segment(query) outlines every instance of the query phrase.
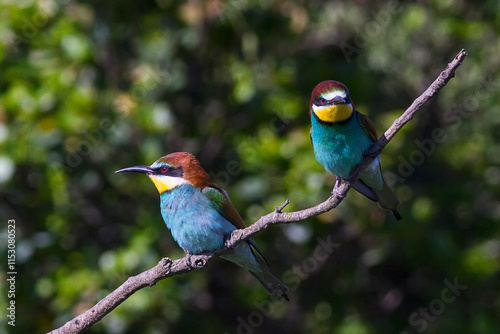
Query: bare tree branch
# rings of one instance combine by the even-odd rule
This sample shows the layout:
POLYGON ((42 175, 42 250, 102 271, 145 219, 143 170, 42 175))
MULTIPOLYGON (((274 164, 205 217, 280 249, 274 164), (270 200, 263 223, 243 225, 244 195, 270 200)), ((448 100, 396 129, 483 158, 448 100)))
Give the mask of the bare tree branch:
POLYGON ((168 277, 189 272, 194 269, 201 269, 213 258, 231 249, 239 243, 249 238, 254 234, 263 230, 273 224, 299 222, 313 217, 331 210, 339 205, 351 187, 358 179, 363 171, 381 152, 388 143, 405 124, 409 122, 422 105, 439 92, 454 75, 456 69, 460 66, 467 55, 466 50, 461 50, 454 59, 422 95, 417 98, 412 104, 391 126, 372 147, 363 160, 352 172, 345 182, 340 185, 337 195, 333 195, 323 202, 313 207, 295 212, 281 212, 290 201, 287 200, 273 212, 263 216, 253 224, 244 229, 234 231, 224 247, 213 252, 205 254, 188 256, 173 261, 168 258, 164 258, 154 267, 135 276, 131 277, 124 283, 90 309, 71 320, 61 327, 50 332, 50 334, 79 333, 95 324, 135 292, 147 286, 153 286, 160 280, 168 277))

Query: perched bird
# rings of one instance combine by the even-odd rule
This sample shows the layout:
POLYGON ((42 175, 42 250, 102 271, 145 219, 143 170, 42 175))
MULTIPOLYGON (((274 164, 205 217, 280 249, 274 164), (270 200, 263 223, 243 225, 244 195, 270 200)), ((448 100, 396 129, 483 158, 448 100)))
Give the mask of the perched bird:
MULTIPOLYGON (((160 195, 160 207, 162 216, 174 239, 188 255, 201 253, 214 250, 223 246, 233 230, 245 228, 244 222, 232 204, 225 190, 219 188, 192 154, 184 152, 177 152, 165 156, 159 159, 150 166, 138 166, 121 169, 115 172, 136 172, 146 174, 155 185, 160 195)), ((288 300, 287 293, 288 287, 274 276, 270 271, 268 264, 252 240, 249 239, 236 245, 232 250, 220 256, 250 271, 261 283, 270 295, 279 295, 288 300)))
MULTIPOLYGON (((355 109, 349 95, 348 87, 339 82, 331 80, 320 82, 312 92, 309 110, 312 125, 310 134, 316 159, 330 173, 335 174, 337 179, 333 193, 335 193, 342 180, 347 178, 355 167, 362 161, 364 155, 378 139, 373 123, 366 116, 355 109)), ((353 186, 356 190, 370 199, 377 202, 381 208, 391 211, 397 220, 402 220, 397 208, 401 202, 387 185, 383 178, 380 165, 381 160, 379 155, 365 170, 358 181, 353 186)))

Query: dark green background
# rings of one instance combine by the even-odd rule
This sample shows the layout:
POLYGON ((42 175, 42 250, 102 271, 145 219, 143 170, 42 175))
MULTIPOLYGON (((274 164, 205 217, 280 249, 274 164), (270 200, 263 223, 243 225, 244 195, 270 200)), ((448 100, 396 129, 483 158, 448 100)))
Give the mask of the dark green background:
POLYGON ((308 103, 311 90, 321 80, 334 79, 347 84, 356 107, 372 118, 380 134, 436 78, 462 47, 470 53, 454 78, 385 149, 382 156, 384 170, 401 202, 400 210, 405 220, 399 222, 358 193, 352 192, 336 210, 294 226, 274 226, 253 238, 278 274, 292 286, 290 303, 273 302, 252 275, 230 263, 215 259, 206 269, 160 281, 156 286, 139 291, 88 331, 92 333, 416 333, 497 333, 499 328, 500 180, 500 1, 443 1, 250 1, 144 1, 4 0, 0 6, 0 172, 1 264, 0 332, 41 333, 57 327, 90 307, 130 277, 155 265, 164 256, 175 258, 184 256, 165 227, 160 214, 158 194, 145 175, 114 175, 115 169, 152 162, 169 152, 188 151, 196 155, 208 172, 228 191, 234 204, 248 224, 290 199, 289 211, 312 206, 327 198, 335 180, 315 161, 309 139, 308 103), (7 219, 16 219, 16 327, 7 326, 7 219), (327 241, 339 244, 328 257, 317 247, 327 241), (447 287, 454 282, 465 286, 454 299, 447 287))

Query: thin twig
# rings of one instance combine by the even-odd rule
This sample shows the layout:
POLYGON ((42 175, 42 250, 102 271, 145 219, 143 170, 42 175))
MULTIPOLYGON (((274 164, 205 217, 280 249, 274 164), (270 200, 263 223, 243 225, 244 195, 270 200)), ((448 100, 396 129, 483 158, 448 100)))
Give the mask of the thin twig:
POLYGON ((275 208, 275 212, 280 213, 282 213, 282 211, 290 202, 289 198, 288 200, 287 198, 284 203, 280 206, 275 208))
POLYGON ((281 212, 289 202, 288 200, 274 211, 262 217, 247 228, 233 231, 231 237, 222 248, 210 253, 199 255, 192 255, 189 263, 196 263, 194 267, 187 266, 186 257, 172 261, 168 258, 164 258, 154 267, 135 276, 131 277, 124 283, 90 309, 74 318, 58 329, 53 330, 50 334, 77 333, 87 329, 100 320, 135 292, 145 287, 154 285, 160 280, 168 277, 185 273, 197 268, 202 268, 213 258, 233 248, 240 242, 249 238, 254 234, 263 230, 273 224, 299 222, 313 217, 331 210, 338 206, 366 167, 377 157, 388 143, 405 124, 410 121, 422 105, 439 92, 454 75, 456 69, 460 66, 467 55, 466 50, 461 50, 455 58, 422 95, 417 98, 412 104, 391 126, 372 147, 363 160, 352 172, 348 178, 339 187, 337 195, 333 195, 323 202, 313 207, 295 212, 281 212))

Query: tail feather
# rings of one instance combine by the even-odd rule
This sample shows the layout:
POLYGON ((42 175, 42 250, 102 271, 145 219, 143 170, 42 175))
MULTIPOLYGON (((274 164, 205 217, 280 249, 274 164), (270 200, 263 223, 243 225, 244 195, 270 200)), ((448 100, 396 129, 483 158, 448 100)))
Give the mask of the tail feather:
POLYGON ((400 214, 398 210, 391 210, 392 213, 398 221, 402 220, 403 218, 400 214))
POLYGON ((368 198, 378 203, 381 208, 391 211, 397 220, 402 220, 402 217, 396 208, 400 205, 400 201, 394 194, 387 184, 383 180, 383 188, 380 190, 378 190, 369 186, 359 179, 353 186, 356 190, 368 198))
POLYGON ((382 208, 391 211, 397 220, 402 220, 402 216, 400 214, 397 209, 401 202, 395 195, 393 192, 384 181, 382 190, 372 189, 376 195, 378 199, 378 205, 382 208))
POLYGON ((363 181, 359 180, 355 183, 354 182, 353 188, 357 190, 357 191, 373 201, 377 202, 378 200, 377 196, 372 188, 365 184, 363 181))
POLYGON ((221 257, 238 265, 248 270, 252 275, 256 277, 263 286, 268 294, 273 295, 279 295, 288 301, 289 299, 286 294, 289 290, 289 288, 275 276, 270 272, 269 265, 255 245, 251 239, 237 245, 233 251, 222 254, 221 257))
POLYGON ((289 291, 289 287, 282 282, 275 276, 270 272, 269 265, 265 259, 252 241, 251 242, 251 250, 255 258, 259 264, 259 270, 251 270, 250 273, 259 280, 259 281, 263 286, 268 294, 273 295, 278 295, 282 296, 285 300, 290 301, 286 293, 289 291))
POLYGON ((277 278, 264 266, 260 272, 249 272, 255 277, 256 277, 263 286, 268 294, 273 295, 278 295, 282 297, 286 300, 289 301, 287 294, 289 288, 282 282, 277 278))

